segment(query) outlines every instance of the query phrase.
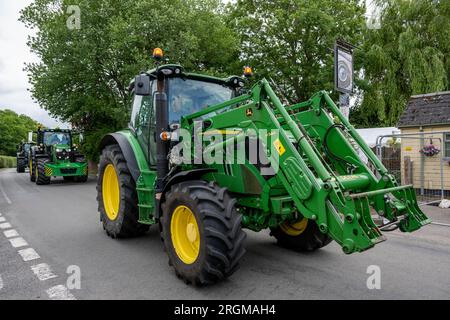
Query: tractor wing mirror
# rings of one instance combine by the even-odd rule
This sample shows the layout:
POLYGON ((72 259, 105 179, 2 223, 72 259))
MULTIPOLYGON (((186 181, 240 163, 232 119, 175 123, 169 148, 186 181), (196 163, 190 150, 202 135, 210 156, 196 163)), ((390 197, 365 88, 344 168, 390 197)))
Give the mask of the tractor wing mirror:
POLYGON ((141 74, 135 77, 135 95, 143 96, 147 96, 151 94, 151 87, 150 76, 146 74, 141 74))
POLYGON ((33 138, 33 132, 28 132, 28 142, 32 142, 33 138))

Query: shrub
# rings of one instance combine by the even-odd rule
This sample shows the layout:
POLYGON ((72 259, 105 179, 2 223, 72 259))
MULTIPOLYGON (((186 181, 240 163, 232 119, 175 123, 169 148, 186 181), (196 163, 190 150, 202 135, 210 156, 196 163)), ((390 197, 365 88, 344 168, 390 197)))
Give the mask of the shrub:
POLYGON ((12 168, 16 167, 16 159, 15 157, 11 157, 5 156, 0 155, 0 168, 12 168))

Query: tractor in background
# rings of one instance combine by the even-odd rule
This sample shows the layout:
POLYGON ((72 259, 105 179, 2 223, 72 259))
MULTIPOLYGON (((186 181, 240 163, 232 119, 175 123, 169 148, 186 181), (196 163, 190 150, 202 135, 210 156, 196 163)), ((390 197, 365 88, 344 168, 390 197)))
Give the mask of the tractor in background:
POLYGON ((16 160, 17 165, 15 170, 19 173, 24 173, 26 168, 28 167, 28 165, 29 153, 31 149, 35 144, 34 142, 26 142, 22 141, 17 147, 16 160))
POLYGON ((34 182, 38 185, 43 185, 50 184, 51 177, 63 177, 64 181, 86 182, 88 178, 88 165, 85 156, 79 152, 77 145, 73 144, 73 138, 74 134, 72 130, 62 129, 43 129, 39 128, 35 133, 36 137, 36 145, 32 147, 29 155, 30 181, 34 182))
MULTIPOLYGON (((412 185, 401 186, 366 144, 325 91, 318 92, 306 101, 290 105, 283 105, 267 80, 263 79, 249 86, 245 77, 235 76, 221 78, 186 72, 180 64, 162 64, 162 50, 158 48, 152 53, 157 62, 156 68, 137 75, 130 85, 133 100, 130 124, 127 129, 106 135, 101 141, 97 197, 100 220, 107 234, 114 239, 142 235, 153 225, 157 225, 171 265, 178 277, 191 284, 207 285, 228 277, 237 269, 244 252, 245 228, 255 231, 269 229, 280 245, 298 251, 314 251, 336 240, 345 254, 365 251, 386 239, 381 231, 385 227, 397 226, 402 232, 412 232, 431 222, 418 206, 412 185), (371 217, 374 211, 390 222, 385 225, 376 225, 371 217), (359 152, 363 153, 370 163, 361 159, 359 152)), ((244 75, 251 76, 251 68, 245 68, 244 75)))

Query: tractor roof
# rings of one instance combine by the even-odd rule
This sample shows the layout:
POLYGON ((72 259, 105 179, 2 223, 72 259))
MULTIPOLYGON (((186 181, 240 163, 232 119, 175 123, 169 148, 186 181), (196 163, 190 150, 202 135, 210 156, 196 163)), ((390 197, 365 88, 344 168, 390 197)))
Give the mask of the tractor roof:
MULTIPOLYGON (((170 77, 185 77, 190 79, 221 84, 228 86, 235 87, 244 87, 245 81, 242 77, 236 76, 232 76, 224 78, 216 77, 203 74, 194 73, 190 73, 184 72, 184 68, 178 64, 166 64, 150 70, 146 73, 156 77, 157 72, 161 72, 170 77)), ((132 88, 134 83, 134 79, 132 79, 130 83, 130 88, 132 88)))
POLYGON ((50 129, 46 128, 44 129, 40 129, 37 131, 44 132, 59 132, 70 133, 73 131, 70 129, 50 129))

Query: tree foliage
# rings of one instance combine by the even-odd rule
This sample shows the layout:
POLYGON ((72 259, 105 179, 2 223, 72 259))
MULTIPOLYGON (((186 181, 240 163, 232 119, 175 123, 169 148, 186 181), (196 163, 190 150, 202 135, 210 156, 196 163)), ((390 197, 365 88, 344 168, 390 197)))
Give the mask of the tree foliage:
POLYGON ((334 88, 334 55, 333 50, 335 39, 341 38, 357 45, 362 41, 361 37, 364 26, 364 16, 365 9, 359 0, 279 0, 275 1, 259 0, 238 0, 236 5, 230 5, 231 17, 231 23, 240 37, 242 52, 241 59, 254 67, 258 77, 265 77, 273 79, 284 96, 292 102, 304 101, 317 91, 326 90, 331 93, 334 88))
POLYGON ((131 78, 140 71, 152 68, 151 51, 156 47, 162 47, 172 63, 182 63, 185 68, 215 74, 231 73, 235 68, 238 55, 238 43, 235 33, 226 25, 219 12, 221 2, 213 0, 176 0, 168 1, 146 0, 36 0, 22 11, 21 20, 29 27, 37 30, 36 36, 30 38, 29 45, 42 62, 29 64, 27 68, 30 76, 33 97, 52 115, 69 122, 85 131, 87 140, 86 150, 91 158, 95 157, 97 140, 102 134, 125 127, 129 118, 130 98, 128 87, 131 78), (67 20, 70 16, 67 11, 69 5, 78 5, 81 13, 80 29, 74 30, 67 27, 67 20))
POLYGON ((28 136, 28 132, 36 130, 39 124, 35 121, 29 117, 23 114, 19 115, 13 111, 7 109, 5 110, 0 110, 0 155, 15 156, 18 144, 26 140, 28 136))
POLYGON ((428 93, 446 90, 450 89, 450 0, 417 0, 413 1, 391 0, 378 0, 377 4, 381 10, 381 29, 366 30, 363 45, 359 53, 359 58, 363 65, 363 76, 359 84, 363 96, 360 104, 354 115, 354 120, 363 126, 390 125, 396 125, 399 117, 403 111, 411 95, 428 93))
POLYGON ((187 70, 218 75, 238 74, 245 63, 254 67, 257 78, 270 78, 277 84, 275 89, 291 102, 303 101, 319 90, 327 90, 336 99, 333 80, 333 44, 338 37, 356 45, 357 101, 350 119, 358 126, 395 125, 410 95, 449 89, 450 77, 450 0, 376 0, 381 10, 381 28, 377 30, 366 28, 364 2, 359 0, 236 0, 225 5, 219 0, 174 0, 168 1, 142 0, 36 0, 21 12, 21 21, 38 32, 29 39, 29 45, 42 62, 27 65, 34 98, 51 114, 84 130, 87 143, 84 149, 92 159, 97 155, 97 144, 103 134, 125 127, 129 118, 130 104, 128 85, 131 78, 140 71, 152 68, 151 53, 154 47, 162 47, 172 63, 182 63, 187 70), (81 10, 81 29, 71 30, 66 23, 70 15, 67 11, 68 5, 78 5, 81 10))

